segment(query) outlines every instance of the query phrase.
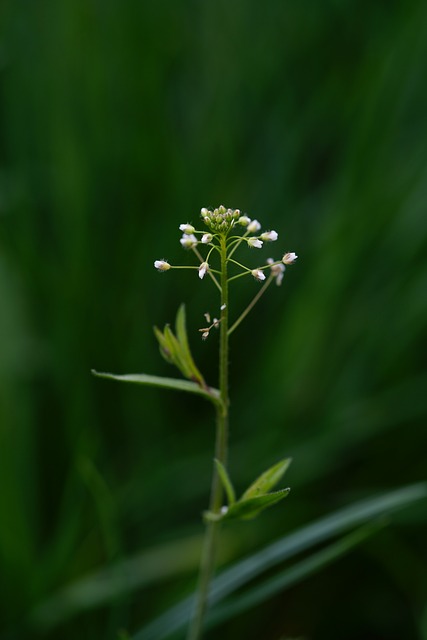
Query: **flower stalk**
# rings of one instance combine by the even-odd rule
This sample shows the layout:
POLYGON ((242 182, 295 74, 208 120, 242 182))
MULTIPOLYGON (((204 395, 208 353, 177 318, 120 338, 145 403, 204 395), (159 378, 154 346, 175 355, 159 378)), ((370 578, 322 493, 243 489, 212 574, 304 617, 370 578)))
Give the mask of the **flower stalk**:
MULTIPOLYGON (((263 475, 263 493, 256 490, 253 495, 249 489, 238 502, 223 507, 224 487, 228 498, 234 491, 228 476, 227 464, 229 408, 228 369, 230 336, 246 317, 273 281, 280 286, 286 266, 292 264, 297 258, 296 253, 286 253, 280 261, 269 258, 266 265, 253 268, 239 262, 232 257, 241 246, 251 249, 262 249, 264 244, 274 242, 278 239, 278 233, 273 230, 259 234, 262 224, 257 220, 252 220, 237 209, 228 209, 222 206, 213 210, 201 209, 201 217, 209 232, 197 230, 191 223, 180 224, 179 229, 183 233, 180 242, 184 249, 191 250, 199 262, 198 266, 176 267, 163 260, 154 263, 159 272, 177 268, 197 268, 200 281, 208 275, 220 293, 220 319, 215 318, 210 326, 200 329, 203 341, 208 338, 213 327, 220 329, 219 352, 219 402, 216 406, 215 463, 213 468, 209 509, 205 514, 206 528, 201 560, 198 585, 193 614, 188 631, 187 640, 198 640, 202 638, 204 621, 209 602, 209 590, 215 568, 220 526, 224 518, 236 517, 233 513, 252 517, 269 505, 285 497, 287 490, 273 494, 265 493, 267 485, 263 475), (263 283, 251 301, 233 324, 229 327, 229 286, 231 282, 246 275, 252 275, 256 281, 263 283), (211 267, 211 257, 214 251, 220 256, 220 270, 211 267), (199 251, 205 247, 210 248, 205 256, 199 251), (233 269, 235 275, 229 275, 229 269, 233 269), (270 269, 269 277, 265 273, 265 269, 270 269)), ((274 483, 268 474, 268 489, 276 482, 278 477, 274 476, 274 483)), ((205 313, 206 320, 210 323, 210 313, 205 313)))

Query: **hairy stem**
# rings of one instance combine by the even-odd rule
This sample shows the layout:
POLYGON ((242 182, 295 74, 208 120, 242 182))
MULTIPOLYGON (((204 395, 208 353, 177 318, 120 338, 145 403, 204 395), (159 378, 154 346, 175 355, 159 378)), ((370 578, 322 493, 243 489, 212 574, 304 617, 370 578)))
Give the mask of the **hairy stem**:
MULTIPOLYGON (((228 333, 228 282, 227 271, 226 238, 221 236, 221 313, 219 367, 219 387, 222 406, 217 408, 215 457, 226 466, 228 438, 228 350, 229 346, 228 333)), ((202 637, 204 620, 208 605, 209 589, 214 572, 220 523, 216 522, 207 522, 200 567, 198 591, 196 597, 195 608, 186 640, 198 640, 202 637)), ((215 465, 213 469, 210 503, 210 511, 217 513, 221 508, 223 496, 223 488, 215 465)))

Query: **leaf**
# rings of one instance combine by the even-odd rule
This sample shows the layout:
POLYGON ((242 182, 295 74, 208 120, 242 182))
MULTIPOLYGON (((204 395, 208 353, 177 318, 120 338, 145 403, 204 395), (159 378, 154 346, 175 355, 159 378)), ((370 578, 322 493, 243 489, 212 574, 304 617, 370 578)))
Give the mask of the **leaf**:
POLYGON ((382 521, 362 527, 342 538, 318 552, 311 555, 270 579, 265 580, 262 584, 248 591, 241 596, 233 599, 231 602, 221 605, 209 614, 206 621, 206 626, 211 628, 257 605, 287 588, 301 581, 325 567, 349 552, 384 527, 386 523, 382 521))
POLYGON ((217 389, 209 387, 203 388, 197 383, 185 380, 142 374, 129 374, 119 375, 92 370, 92 374, 98 377, 120 381, 134 383, 148 386, 165 388, 193 393, 201 396, 209 400, 219 407, 222 407, 222 402, 220 397, 220 393, 217 389))
POLYGON ((166 325, 162 333, 157 327, 154 327, 154 332, 160 346, 160 352, 167 362, 175 365, 187 379, 197 382, 202 387, 207 388, 206 383, 201 373, 195 363, 190 350, 186 328, 186 324, 185 305, 182 304, 178 310, 176 320, 176 337, 168 324, 166 325))
POLYGON ((181 304, 178 310, 176 320, 176 333, 178 341, 181 347, 182 356, 185 360, 189 368, 192 373, 191 377, 199 382, 203 387, 206 384, 202 375, 198 369, 193 359, 189 345, 186 327, 186 318, 185 305, 181 304))
POLYGON ((164 329, 164 335, 170 350, 171 350, 172 356, 174 363, 179 369, 184 376, 189 379, 193 378, 192 377, 192 372, 190 367, 185 357, 182 352, 181 346, 176 337, 171 330, 169 325, 166 325, 164 329))
POLYGON ((215 521, 235 519, 251 519, 257 516, 262 510, 279 502, 289 494, 290 490, 289 488, 278 491, 258 496, 244 500, 240 500, 229 507, 223 507, 220 513, 205 512, 204 516, 207 521, 215 521))
POLYGON ((281 479, 288 468, 292 460, 291 458, 286 458, 271 467, 259 476, 250 486, 241 497, 241 500, 243 500, 265 494, 271 490, 281 479))
POLYGON ((235 502, 235 492, 231 480, 225 467, 218 459, 214 459, 214 460, 218 474, 226 493, 229 505, 232 506, 235 502))
MULTIPOLYGON (((418 483, 355 503, 299 529, 241 560, 236 563, 212 581, 209 600, 211 606, 218 603, 252 579, 280 563, 314 546, 375 517, 393 512, 407 506, 415 501, 427 498, 427 483, 418 483)), ((186 626, 194 606, 194 596, 190 596, 165 611, 133 636, 131 640, 164 640, 186 626)))
POLYGON ((159 342, 160 352, 163 357, 168 363, 173 364, 174 362, 168 343, 163 333, 154 325, 154 332, 156 337, 159 342))

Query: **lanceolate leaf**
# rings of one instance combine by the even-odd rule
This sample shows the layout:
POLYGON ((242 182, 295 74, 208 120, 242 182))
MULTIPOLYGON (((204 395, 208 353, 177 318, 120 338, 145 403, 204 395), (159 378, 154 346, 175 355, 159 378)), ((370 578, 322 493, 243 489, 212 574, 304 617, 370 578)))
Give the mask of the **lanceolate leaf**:
POLYGON ((287 458, 272 466, 257 478, 253 484, 246 490, 241 499, 244 500, 265 494, 271 490, 281 479, 288 468, 292 460, 291 458, 287 458))
POLYGON ((220 513, 206 512, 204 516, 206 520, 214 521, 236 519, 250 519, 256 517, 262 510, 279 502, 289 494, 290 488, 271 493, 270 493, 236 502, 228 508, 224 508, 220 513))
POLYGON ((205 382, 193 359, 189 345, 186 327, 186 319, 185 306, 183 303, 178 310, 176 320, 176 335, 181 348, 182 354, 186 361, 191 372, 191 377, 205 387, 205 382))
POLYGON ((110 373, 99 372, 92 370, 93 375, 103 378, 132 383, 148 386, 165 388, 193 393, 201 396, 209 400, 218 406, 222 406, 219 390, 209 387, 203 388, 197 383, 185 380, 142 374, 132 374, 118 375, 110 373))
MULTIPOLYGON (((304 551, 341 533, 366 522, 375 517, 393 512, 409 505, 413 502, 427 497, 427 483, 419 483, 355 503, 310 524, 290 534, 236 563, 214 579, 210 594, 210 604, 215 605, 255 577, 270 569, 279 563, 291 558, 304 551)), ((193 606, 193 597, 190 596, 166 611, 133 636, 131 640, 165 640, 187 625, 193 606)))
POLYGON ((211 628, 265 601, 285 589, 305 579, 351 551, 355 547, 385 527, 385 522, 381 521, 366 525, 347 535, 318 552, 313 554, 290 567, 272 578, 266 580, 258 586, 249 590, 240 597, 236 597, 228 603, 225 603, 212 611, 207 620, 207 626, 211 628))
POLYGON ((161 354, 168 363, 173 364, 174 362, 171 351, 170 352, 170 347, 163 333, 155 326, 154 331, 156 337, 159 343, 160 351, 161 354))

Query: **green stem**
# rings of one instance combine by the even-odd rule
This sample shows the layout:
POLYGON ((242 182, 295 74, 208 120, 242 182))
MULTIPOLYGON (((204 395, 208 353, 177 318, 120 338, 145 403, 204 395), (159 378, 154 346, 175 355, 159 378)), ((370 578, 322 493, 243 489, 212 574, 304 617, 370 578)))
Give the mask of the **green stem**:
MULTIPOLYGON (((226 238, 221 236, 220 240, 221 256, 221 309, 220 340, 219 369, 219 386, 222 405, 217 408, 215 458, 225 466, 227 458, 228 438, 228 406, 229 402, 228 389, 228 351, 229 347, 228 332, 228 290, 227 267, 227 255, 226 238)), ((202 637, 204 620, 208 605, 209 589, 214 572, 220 524, 216 522, 207 522, 200 568, 198 591, 196 597, 195 608, 186 640, 200 640, 202 637)), ((216 466, 214 464, 212 479, 210 503, 209 510, 217 514, 222 506, 223 492, 222 486, 216 466)))
POLYGON ((272 273, 266 281, 262 287, 239 317, 229 329, 228 334, 230 336, 232 332, 236 329, 249 313, 255 305, 259 300, 273 280, 274 276, 272 273))

